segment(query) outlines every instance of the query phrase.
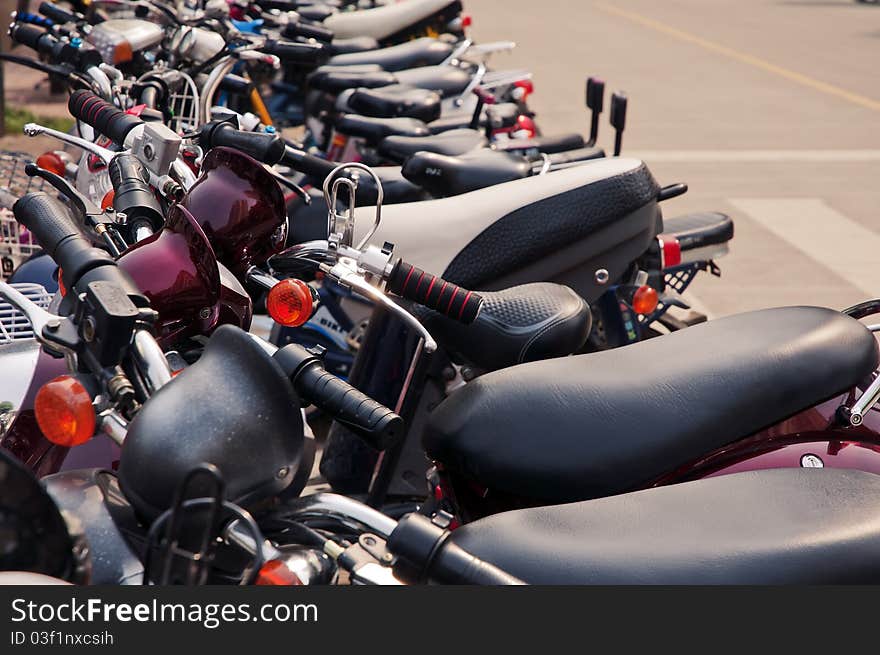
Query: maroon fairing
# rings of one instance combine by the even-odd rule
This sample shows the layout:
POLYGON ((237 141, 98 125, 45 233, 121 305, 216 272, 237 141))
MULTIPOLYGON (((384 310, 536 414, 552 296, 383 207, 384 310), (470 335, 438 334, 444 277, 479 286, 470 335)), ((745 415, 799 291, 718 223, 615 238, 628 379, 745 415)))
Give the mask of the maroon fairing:
POLYGON ((157 339, 164 348, 183 338, 197 334, 208 334, 217 326, 220 312, 221 282, 215 255, 205 235, 189 212, 179 206, 173 206, 169 212, 165 225, 162 230, 126 250, 118 260, 119 266, 128 273, 150 301, 151 307, 159 313, 159 323, 157 327, 157 339))
POLYGON ((287 220, 283 194, 278 184, 259 162, 236 150, 221 147, 212 149, 204 159, 199 179, 189 190, 182 203, 189 210, 206 234, 220 261, 240 279, 251 265, 258 265, 284 248, 287 234, 287 220))

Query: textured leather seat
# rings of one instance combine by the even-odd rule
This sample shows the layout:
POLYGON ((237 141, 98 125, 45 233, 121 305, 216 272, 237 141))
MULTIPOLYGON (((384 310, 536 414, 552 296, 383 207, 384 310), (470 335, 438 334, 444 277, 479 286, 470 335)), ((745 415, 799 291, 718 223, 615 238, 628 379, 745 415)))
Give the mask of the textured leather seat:
POLYGON ((452 156, 462 155, 471 151, 485 147, 489 143, 484 134, 476 130, 462 128, 435 135, 419 137, 391 136, 382 141, 379 146, 379 153, 387 158, 401 163, 408 157, 420 151, 429 152, 452 156))
POLYGON ((352 88, 372 88, 388 86, 398 83, 395 74, 381 70, 373 71, 363 71, 356 67, 354 71, 349 71, 342 67, 320 67, 309 78, 309 88, 335 95, 352 88))
POLYGON ((787 307, 733 315, 620 349, 517 366, 485 375, 455 392, 432 413, 423 442, 429 455, 451 469, 488 487, 538 501, 563 502, 607 496, 640 487, 677 468, 856 386, 874 371, 878 362, 878 342, 860 322, 830 309, 813 307, 787 307))
POLYGON ((664 219, 664 233, 674 234, 682 251, 705 247, 711 245, 723 244, 731 240, 734 235, 734 224, 732 219, 725 214, 717 212, 700 212, 664 219))
POLYGON ((470 71, 454 66, 429 66, 400 71, 395 74, 398 82, 405 85, 435 91, 443 97, 457 96, 463 93, 472 80, 473 75, 470 71))
POLYGON ((481 149, 456 157, 430 152, 418 152, 405 161, 402 170, 403 176, 438 197, 452 196, 527 177, 531 174, 532 164, 522 156, 485 149, 481 149))
POLYGON ((441 98, 436 92, 400 85, 394 85, 375 89, 358 88, 344 98, 340 96, 336 110, 380 118, 414 118, 427 123, 439 117, 441 110, 441 98))
POLYGON ((447 23, 460 14, 462 8, 460 0, 406 0, 408 1, 384 4, 371 8, 352 11, 340 11, 329 16, 324 21, 324 26, 333 31, 337 37, 344 38, 360 35, 366 35, 382 41, 398 34, 403 35, 426 20, 430 22, 432 18, 441 19, 441 24, 447 23))
POLYGON ((436 312, 425 310, 420 316, 423 323, 443 347, 458 357, 483 370, 494 370, 525 362, 565 356, 578 351, 585 343, 590 331, 591 315, 588 304, 569 287, 550 283, 533 283, 495 292, 481 292, 483 305, 475 321, 468 325, 452 320, 436 312))
POLYGON ((334 125, 339 132, 351 136, 364 138, 370 145, 376 145, 382 140, 391 135, 418 136, 427 136, 429 132, 423 122, 412 118, 377 118, 352 114, 344 114, 335 120, 334 125))
POLYGON ((436 66, 422 67, 393 73, 381 70, 373 71, 358 70, 362 67, 350 67, 355 70, 347 70, 346 67, 326 66, 317 69, 309 78, 310 88, 336 95, 350 88, 378 88, 398 84, 402 84, 410 87, 434 91, 445 97, 462 93, 472 79, 472 74, 464 69, 452 66, 436 66))
POLYGON ((423 66, 439 65, 453 52, 453 46, 449 43, 428 37, 423 37, 406 43, 376 50, 338 55, 331 57, 326 64, 337 66, 345 66, 370 64, 379 66, 384 70, 393 72, 423 66))
MULTIPOLYGON (((613 279, 622 274, 632 261, 650 247, 661 226, 657 196, 659 188, 645 163, 621 157, 597 160, 569 169, 474 191, 461 196, 383 208, 382 222, 373 239, 393 242, 410 263, 432 273, 439 272, 447 280, 471 289, 498 290, 529 282, 550 281, 565 283, 591 302, 607 289, 594 281, 597 268, 606 268, 613 279)), ((356 238, 363 238, 374 214, 372 206, 357 209, 356 238)))
POLYGON ((863 584, 880 582, 880 476, 858 471, 836 469, 780 469, 735 474, 642 491, 594 501, 508 512, 486 518, 454 530, 449 539, 474 554, 531 584, 863 584))
POLYGON ((364 52, 379 49, 379 44, 376 39, 369 37, 361 36, 342 39, 334 39, 328 46, 329 50, 332 55, 338 55, 364 52))

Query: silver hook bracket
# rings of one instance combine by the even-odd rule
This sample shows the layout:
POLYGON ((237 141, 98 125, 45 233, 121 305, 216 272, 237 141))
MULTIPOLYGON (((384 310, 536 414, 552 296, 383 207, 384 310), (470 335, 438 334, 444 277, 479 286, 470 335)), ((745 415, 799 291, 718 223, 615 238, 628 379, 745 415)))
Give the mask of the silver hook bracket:
POLYGON ((351 247, 353 242, 354 232, 358 172, 364 172, 372 178, 377 190, 374 223, 371 229, 359 242, 354 248, 361 251, 375 233, 381 223, 381 212, 384 199, 384 190, 380 179, 371 168, 361 163, 345 163, 336 167, 325 179, 323 185, 324 200, 328 207, 328 231, 331 248, 336 248, 341 245, 351 247), (347 208, 341 213, 337 210, 338 190, 344 186, 348 191, 348 201, 347 208), (342 173, 351 171, 355 173, 350 177, 339 177, 342 173))

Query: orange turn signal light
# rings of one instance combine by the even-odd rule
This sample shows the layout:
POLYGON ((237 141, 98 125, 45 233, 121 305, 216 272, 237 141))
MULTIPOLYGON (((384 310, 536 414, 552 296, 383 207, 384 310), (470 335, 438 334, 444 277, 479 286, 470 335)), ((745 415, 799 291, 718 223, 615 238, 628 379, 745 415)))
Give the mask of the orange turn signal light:
POLYGON ((269 291, 266 302, 269 315, 279 324, 289 327, 297 327, 307 322, 311 316, 314 308, 311 288, 303 281, 293 278, 289 278, 280 281, 269 291))
POLYGON ((55 151, 48 151, 36 158, 36 165, 43 169, 51 172, 63 177, 65 175, 66 167, 62 158, 55 151))
POLYGON ((281 560, 271 560, 263 565, 258 574, 255 584, 259 586, 301 586, 303 583, 297 574, 293 571, 281 560))
POLYGON ((37 423, 45 437, 54 444, 66 447, 78 446, 86 442, 94 435, 96 427, 96 418, 90 394, 77 379, 69 375, 62 375, 44 384, 37 393, 34 406, 37 423))
POLYGON ((636 313, 644 315, 650 315, 657 307, 659 300, 658 293, 653 287, 646 285, 641 285, 635 292, 633 296, 632 306, 636 313))
POLYGON ((101 209, 105 210, 112 207, 115 199, 115 189, 110 189, 103 197, 101 203, 101 209))

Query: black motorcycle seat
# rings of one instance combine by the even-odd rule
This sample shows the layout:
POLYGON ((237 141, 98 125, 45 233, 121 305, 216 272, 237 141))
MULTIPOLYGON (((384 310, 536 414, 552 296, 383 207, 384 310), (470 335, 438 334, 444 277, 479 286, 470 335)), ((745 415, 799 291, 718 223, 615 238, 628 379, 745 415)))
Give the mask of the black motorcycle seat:
POLYGON ((410 118, 379 118, 350 114, 344 114, 335 120, 334 125, 339 132, 350 136, 363 138, 371 145, 376 145, 381 141, 389 136, 395 135, 412 136, 427 136, 429 132, 424 122, 410 118))
POLYGON ((441 110, 441 97, 435 92, 396 84, 374 89, 358 88, 346 97, 340 96, 336 110, 380 118, 413 118, 428 123, 439 117, 441 110))
POLYGON ((436 153, 451 156, 458 156, 486 146, 489 140, 479 131, 466 128, 462 128, 435 135, 420 137, 392 136, 385 139, 379 144, 379 153, 390 160, 402 163, 408 157, 420 151, 436 153))
POLYGON ((880 476, 860 471, 839 469, 780 469, 737 473, 586 502, 501 513, 466 525, 452 532, 449 539, 469 552, 532 584, 721 584, 863 584, 880 582, 880 476))
POLYGON ((399 83, 413 87, 435 91, 444 97, 457 96, 464 92, 473 79, 472 73, 464 69, 454 66, 447 66, 428 66, 399 71, 395 74, 399 83))
POLYGON ((531 174, 532 164, 522 156, 486 149, 481 149, 455 157, 429 152, 418 152, 405 161, 402 171, 405 178, 429 191, 433 195, 440 197, 452 196, 527 177, 531 174))
POLYGON ((433 311, 426 310, 419 316, 423 323, 440 344, 455 357, 484 370, 495 370, 526 362, 569 355, 580 350, 589 335, 591 323, 591 314, 588 304, 569 287, 551 283, 531 283, 496 292, 479 292, 483 299, 483 305, 475 321, 467 326, 433 311))
POLYGON ((379 65, 383 69, 392 72, 422 66, 438 65, 448 58, 455 47, 451 44, 428 37, 424 37, 409 42, 385 48, 369 51, 336 55, 330 58, 327 63, 336 66, 343 66, 369 64, 379 65))
MULTIPOLYGON (((394 243, 410 263, 469 289, 498 290, 531 282, 550 281, 568 284, 589 302, 608 290, 595 282, 594 271, 603 266, 615 280, 632 261, 649 247, 662 227, 657 195, 660 189, 647 166, 642 161, 619 157, 587 162, 574 168, 523 179, 453 197, 383 208, 381 224, 374 238, 394 243)), ((358 208, 357 238, 362 238, 373 217, 374 207, 358 208)))
POLYGON ((398 80, 394 74, 382 70, 374 71, 348 71, 343 68, 337 70, 334 66, 334 70, 326 70, 318 69, 308 78, 309 88, 335 95, 349 89, 358 88, 371 88, 382 87, 396 84, 398 80))
POLYGON ((338 55, 364 52, 378 49, 379 45, 378 41, 372 37, 364 36, 339 39, 333 39, 328 46, 331 55, 338 55))
POLYGON ((726 243, 734 237, 734 224, 732 219, 725 214, 717 212, 698 212, 680 216, 664 219, 664 234, 674 234, 682 251, 726 243))
POLYGON ((550 136, 540 136, 530 139, 512 139, 505 141, 499 141, 492 145, 496 150, 526 152, 533 151, 551 154, 580 149, 586 147, 583 137, 575 132, 569 134, 550 136))
POLYGON ((878 344, 872 333, 856 320, 828 308, 788 307, 756 311, 722 318, 619 349, 517 366, 487 374, 451 394, 432 414, 423 440, 428 454, 449 468, 490 488, 541 501, 564 502, 602 497, 641 487, 680 466, 711 453, 848 390, 868 378, 878 365, 878 344))
POLYGON ((574 164, 589 160, 601 158, 607 156, 603 148, 593 146, 591 147, 584 147, 569 151, 551 154, 548 155, 550 164, 556 167, 568 164, 574 164))

